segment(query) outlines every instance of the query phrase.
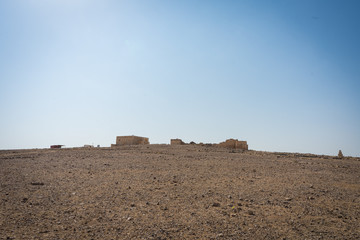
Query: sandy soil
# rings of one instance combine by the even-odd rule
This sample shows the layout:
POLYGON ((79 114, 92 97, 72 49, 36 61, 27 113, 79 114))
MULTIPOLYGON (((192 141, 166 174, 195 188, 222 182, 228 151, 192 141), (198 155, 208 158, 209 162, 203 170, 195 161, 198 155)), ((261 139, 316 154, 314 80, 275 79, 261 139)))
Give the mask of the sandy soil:
POLYGON ((0 151, 0 239, 360 239, 360 161, 356 158, 339 159, 323 156, 246 151, 244 152, 205 146, 190 146, 147 145, 117 148, 69 149, 0 151))

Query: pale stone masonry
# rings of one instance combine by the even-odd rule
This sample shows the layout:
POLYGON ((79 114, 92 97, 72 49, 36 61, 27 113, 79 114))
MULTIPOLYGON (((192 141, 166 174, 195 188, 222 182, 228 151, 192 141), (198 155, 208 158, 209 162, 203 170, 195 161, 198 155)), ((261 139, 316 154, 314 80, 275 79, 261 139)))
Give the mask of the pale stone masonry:
POLYGON ((238 149, 248 150, 248 145, 246 141, 240 141, 236 139, 229 139, 224 142, 219 143, 218 146, 223 147, 229 148, 238 149))
POLYGON ((184 145, 185 143, 180 139, 171 139, 170 142, 171 145, 184 145))
MULTIPOLYGON (((248 150, 248 146, 247 141, 240 141, 236 139, 228 139, 224 142, 222 142, 218 144, 208 144, 206 145, 215 146, 229 148, 233 149, 237 149, 248 150)), ((180 139, 171 139, 170 142, 171 145, 184 145, 187 143, 185 143, 180 139)), ((190 142, 190 144, 195 144, 194 142, 190 142)), ((201 143, 200 143, 199 145, 205 145, 201 143)))
POLYGON ((116 144, 112 144, 111 147, 121 146, 128 145, 145 145, 149 144, 149 138, 137 136, 117 136, 116 139, 116 144))

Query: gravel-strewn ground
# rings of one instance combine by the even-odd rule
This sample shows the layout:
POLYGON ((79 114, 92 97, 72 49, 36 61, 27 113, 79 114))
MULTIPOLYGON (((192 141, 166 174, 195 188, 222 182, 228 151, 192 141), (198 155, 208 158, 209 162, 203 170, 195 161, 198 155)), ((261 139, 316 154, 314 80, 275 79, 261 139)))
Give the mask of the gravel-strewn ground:
POLYGON ((14 150, 0 151, 0 239, 360 239, 360 161, 356 158, 338 159, 322 156, 294 154, 271 153, 248 151, 243 152, 206 146, 190 146, 149 145, 125 147, 115 149, 105 148, 83 149, 14 150))

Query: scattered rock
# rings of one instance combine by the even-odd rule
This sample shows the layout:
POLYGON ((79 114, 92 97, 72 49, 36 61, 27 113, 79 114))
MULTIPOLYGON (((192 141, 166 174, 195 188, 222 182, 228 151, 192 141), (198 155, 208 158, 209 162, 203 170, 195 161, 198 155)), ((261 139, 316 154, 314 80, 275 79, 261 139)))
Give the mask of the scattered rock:
POLYGON ((254 211, 250 210, 248 210, 248 214, 251 215, 255 215, 254 211))
MULTIPOLYGON (((121 238, 132 239, 188 239, 192 238, 205 239, 281 239, 285 236, 296 239, 314 238, 341 239, 355 239, 359 215, 352 209, 360 201, 356 197, 358 192, 354 181, 359 173, 359 160, 345 156, 343 160, 332 160, 338 156, 333 156, 327 161, 320 157, 299 159, 299 165, 294 165, 295 156, 284 156, 276 161, 272 153, 266 153, 262 156, 254 151, 233 155, 226 150, 201 147, 201 152, 197 152, 197 146, 183 146, 179 148, 153 145, 149 151, 144 147, 124 146, 124 150, 105 150, 88 152, 74 149, 48 153, 55 158, 51 162, 45 150, 38 151, 41 156, 32 162, 14 157, 15 161, 4 161, 4 156, 11 154, 7 151, 0 151, 0 160, 3 180, 0 184, 0 202, 6 211, 7 221, 3 221, 0 238, 21 237, 26 238, 35 233, 43 238, 61 238, 65 236, 72 238, 84 236, 90 239, 106 238, 111 239, 121 238), (87 154, 86 160, 81 160, 81 156, 87 154), (160 154, 158 149, 165 149, 160 154), (255 181, 248 185, 250 179, 255 181), (300 168, 306 166, 305 170, 300 168)), ((18 154, 29 154, 27 150, 18 154)))
POLYGON ((216 202, 215 202, 211 205, 214 207, 220 207, 220 203, 216 202))
POLYGON ((31 182, 31 185, 37 185, 41 186, 45 184, 41 182, 31 182))

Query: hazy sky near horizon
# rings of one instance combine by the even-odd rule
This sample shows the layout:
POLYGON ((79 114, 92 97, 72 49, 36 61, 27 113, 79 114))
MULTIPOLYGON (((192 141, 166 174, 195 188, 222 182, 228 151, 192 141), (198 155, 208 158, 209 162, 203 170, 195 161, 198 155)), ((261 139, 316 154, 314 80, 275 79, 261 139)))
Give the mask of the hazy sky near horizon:
POLYGON ((140 1, 88 0, 2 0, 0 7, 0 149, 33 148, 46 148, 53 144, 64 144, 68 147, 90 144, 108 146, 120 135, 137 135, 149 137, 151 143, 169 143, 171 138, 180 138, 187 142, 219 142, 229 138, 247 140, 250 149, 272 151, 305 152, 336 155, 340 148, 345 155, 360 156, 360 26, 360 1, 320 0, 234 1, 146 0, 140 1))

